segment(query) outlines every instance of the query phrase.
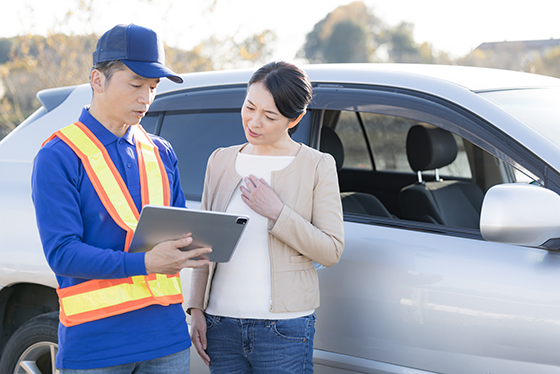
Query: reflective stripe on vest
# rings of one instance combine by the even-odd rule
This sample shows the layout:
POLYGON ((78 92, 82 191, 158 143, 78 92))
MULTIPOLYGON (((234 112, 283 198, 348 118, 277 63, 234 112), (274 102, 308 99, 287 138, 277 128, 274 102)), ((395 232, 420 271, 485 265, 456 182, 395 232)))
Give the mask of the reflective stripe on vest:
MULTIPOLYGON (((60 322, 67 327, 120 314, 155 304, 166 305, 183 302, 183 299, 179 274, 171 275, 151 274, 147 276, 136 276, 122 279, 92 280, 73 286, 57 290, 60 303, 60 322)), ((50 137, 45 143, 56 136, 66 143, 79 157, 101 201, 115 222, 126 232, 125 251, 127 251, 139 218, 139 214, 127 187, 103 145, 87 127, 78 122, 61 129, 50 137)), ((170 189, 166 172, 157 148, 140 125, 135 125, 134 130, 134 137, 138 160, 142 199, 142 205, 170 205, 170 189)))

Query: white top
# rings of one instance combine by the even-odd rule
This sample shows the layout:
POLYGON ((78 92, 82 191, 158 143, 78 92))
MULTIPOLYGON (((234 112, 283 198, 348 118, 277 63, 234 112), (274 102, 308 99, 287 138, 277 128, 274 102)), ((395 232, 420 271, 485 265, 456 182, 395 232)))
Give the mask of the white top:
MULTIPOLYGON (((237 318, 270 319, 285 319, 301 317, 312 314, 315 310, 283 313, 270 313, 271 299, 271 268, 268 241, 268 219, 253 211, 241 198, 240 186, 245 186, 244 179, 241 184, 234 192, 226 212, 249 216, 250 219, 243 235, 230 261, 218 264, 213 280, 207 313, 215 315, 237 318)), ((252 174, 258 178, 262 178, 270 185, 272 172, 284 169, 293 161, 294 156, 263 156, 238 153, 235 166, 238 174, 244 178, 252 174)))

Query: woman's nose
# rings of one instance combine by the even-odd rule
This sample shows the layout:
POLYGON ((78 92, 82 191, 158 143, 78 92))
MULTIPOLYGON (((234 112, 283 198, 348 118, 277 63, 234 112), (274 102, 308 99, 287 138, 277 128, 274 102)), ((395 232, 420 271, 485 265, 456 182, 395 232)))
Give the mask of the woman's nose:
POLYGON ((250 120, 251 125, 254 127, 261 127, 262 125, 262 115, 258 114, 255 114, 250 120))

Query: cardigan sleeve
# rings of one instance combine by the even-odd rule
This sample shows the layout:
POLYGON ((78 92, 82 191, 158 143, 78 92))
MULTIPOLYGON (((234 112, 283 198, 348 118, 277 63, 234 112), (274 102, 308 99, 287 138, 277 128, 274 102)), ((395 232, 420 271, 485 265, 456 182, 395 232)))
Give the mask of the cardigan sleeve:
POLYGON ((278 219, 269 231, 272 235, 310 259, 325 266, 331 266, 338 262, 344 248, 344 235, 343 216, 335 162, 331 155, 323 154, 316 167, 314 190, 312 194, 312 216, 311 221, 307 220, 290 207, 285 204, 278 219))
MULTIPOLYGON (((191 285, 189 297, 187 304, 187 313, 190 314, 190 310, 193 308, 204 310, 204 301, 209 273, 209 266, 206 266, 198 268, 194 268, 191 273, 191 285)), ((208 161, 206 170, 203 193, 201 203, 201 210, 207 210, 211 203, 207 200, 211 194, 209 193, 212 168, 212 165, 219 148, 213 152, 208 161)))

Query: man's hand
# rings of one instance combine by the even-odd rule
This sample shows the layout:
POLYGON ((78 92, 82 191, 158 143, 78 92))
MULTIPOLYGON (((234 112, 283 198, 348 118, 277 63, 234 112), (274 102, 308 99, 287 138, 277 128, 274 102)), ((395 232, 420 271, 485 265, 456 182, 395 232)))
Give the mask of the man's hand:
POLYGON ((207 331, 206 320, 204 314, 200 309, 192 308, 191 311, 191 340, 195 348, 199 355, 206 365, 210 365, 210 358, 205 351, 207 347, 207 342, 206 335, 207 331))
POLYGON ((211 248, 205 247, 197 248, 192 250, 184 251, 178 249, 188 246, 193 240, 190 234, 186 234, 182 239, 163 242, 157 245, 150 251, 145 254, 145 263, 147 274, 155 273, 172 275, 177 273, 184 268, 194 268, 209 265, 209 259, 204 259, 204 255, 211 252, 211 248), (192 260, 195 258, 201 256, 201 260, 192 260))

